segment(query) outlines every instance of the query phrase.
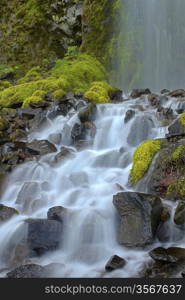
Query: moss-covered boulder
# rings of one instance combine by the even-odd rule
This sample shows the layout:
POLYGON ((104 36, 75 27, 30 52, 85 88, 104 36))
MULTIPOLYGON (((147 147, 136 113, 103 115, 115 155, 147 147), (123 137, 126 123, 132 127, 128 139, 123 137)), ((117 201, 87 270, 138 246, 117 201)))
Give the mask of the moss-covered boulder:
POLYGON ((141 179, 143 178, 143 177, 147 172, 154 157, 160 149, 161 148, 162 140, 158 139, 156 140, 148 140, 142 143, 135 151, 132 159, 133 163, 132 168, 130 174, 130 180, 133 184, 137 182, 141 179))
POLYGON ((185 135, 185 113, 182 113, 168 128, 168 132, 169 132, 168 136, 174 136, 185 135))

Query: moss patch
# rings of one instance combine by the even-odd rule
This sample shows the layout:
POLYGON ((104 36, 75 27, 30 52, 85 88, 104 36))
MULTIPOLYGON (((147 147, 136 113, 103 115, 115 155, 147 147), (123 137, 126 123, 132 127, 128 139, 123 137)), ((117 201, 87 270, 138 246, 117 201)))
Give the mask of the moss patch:
MULTIPOLYGON (((59 90, 62 90, 62 95, 69 91, 74 92, 86 92, 91 86, 92 82, 97 81, 102 81, 106 80, 106 73, 104 68, 100 62, 97 59, 86 54, 80 54, 76 57, 72 58, 65 58, 62 60, 58 60, 53 68, 48 75, 50 77, 37 80, 29 81, 29 77, 38 79, 37 74, 38 69, 30 70, 21 82, 25 82, 5 89, 0 93, 0 107, 12 107, 16 104, 26 106, 33 102, 42 100, 44 95, 49 92, 53 93, 59 90)), ((106 96, 108 92, 111 88, 107 83, 98 84, 96 88, 100 93, 101 90, 101 97, 106 96)))
POLYGON ((142 143, 135 151, 133 157, 133 165, 131 170, 130 179, 132 183, 136 183, 138 181, 144 176, 148 169, 156 153, 160 150, 161 146, 161 140, 157 139, 158 140, 148 140, 142 143))
POLYGON ((90 88, 85 94, 84 97, 90 101, 97 103, 106 103, 110 102, 110 100, 109 93, 115 90, 115 88, 114 88, 105 82, 93 82, 90 88))
POLYGON ((182 177, 178 179, 178 181, 169 185, 167 191, 167 197, 175 195, 177 195, 181 197, 185 197, 185 177, 182 177))

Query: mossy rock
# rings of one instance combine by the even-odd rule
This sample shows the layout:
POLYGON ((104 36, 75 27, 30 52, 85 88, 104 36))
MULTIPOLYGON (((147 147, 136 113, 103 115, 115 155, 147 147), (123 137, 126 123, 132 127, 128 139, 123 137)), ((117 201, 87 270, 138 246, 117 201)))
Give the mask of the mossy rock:
POLYGON ((96 103, 106 103, 111 102, 111 100, 109 94, 114 91, 117 90, 105 82, 93 82, 91 85, 90 89, 84 94, 84 97, 90 101, 96 103))
POLYGON ((131 183, 137 183, 140 179, 144 178, 143 177, 147 172, 154 157, 161 147, 162 140, 158 139, 156 140, 148 140, 142 143, 135 151, 132 159, 133 163, 132 168, 130 174, 130 179, 131 183))

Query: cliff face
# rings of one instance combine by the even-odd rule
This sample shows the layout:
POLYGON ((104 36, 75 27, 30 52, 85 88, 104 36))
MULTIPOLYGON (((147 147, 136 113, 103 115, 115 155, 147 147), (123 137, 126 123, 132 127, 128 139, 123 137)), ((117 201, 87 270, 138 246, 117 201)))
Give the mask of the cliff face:
POLYGON ((19 67, 19 65, 24 65, 27 69, 33 65, 41 64, 43 60, 53 61, 54 59, 63 57, 66 50, 69 46, 77 45, 78 47, 81 43, 82 37, 81 23, 82 15, 83 0, 38 0, 1 0, 0 5, 0 11, 1 15, 0 24, 0 42, 1 46, 0 51, 0 64, 10 65, 19 67))
POLYGON ((83 25, 83 32, 82 51, 93 54, 105 65, 109 68, 109 71, 111 71, 111 62, 118 44, 119 43, 118 38, 120 30, 119 23, 119 13, 121 5, 121 0, 84 0, 83 25))

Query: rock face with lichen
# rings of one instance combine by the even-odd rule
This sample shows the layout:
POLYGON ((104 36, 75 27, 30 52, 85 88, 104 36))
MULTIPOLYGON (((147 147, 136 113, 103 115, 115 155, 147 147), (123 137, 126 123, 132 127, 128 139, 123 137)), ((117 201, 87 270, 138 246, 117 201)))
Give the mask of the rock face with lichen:
POLYGON ((72 0, 68 1, 60 0, 44 0, 39 1, 35 0, 28 0, 24 1, 18 0, 9 0, 11 1, 2 0, 0 4, 1 17, 0 24, 0 41, 1 45, 0 54, 0 64, 9 64, 18 67, 22 65, 27 69, 33 65, 44 63, 44 59, 48 61, 58 58, 62 58, 64 54, 69 46, 80 46, 82 39, 82 33, 81 26, 83 2, 82 0, 72 0))

